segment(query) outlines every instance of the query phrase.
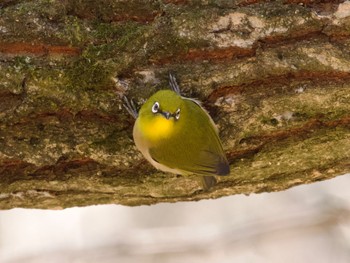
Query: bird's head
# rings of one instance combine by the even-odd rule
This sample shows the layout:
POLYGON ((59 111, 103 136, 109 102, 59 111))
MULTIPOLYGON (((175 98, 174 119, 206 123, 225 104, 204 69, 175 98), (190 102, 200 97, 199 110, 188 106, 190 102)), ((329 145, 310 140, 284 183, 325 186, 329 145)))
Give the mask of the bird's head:
POLYGON ((182 121, 182 110, 184 102, 182 98, 178 94, 173 91, 169 90, 160 90, 149 98, 141 108, 139 114, 139 121, 141 130, 145 133, 146 136, 154 140, 170 136, 176 129, 182 121))

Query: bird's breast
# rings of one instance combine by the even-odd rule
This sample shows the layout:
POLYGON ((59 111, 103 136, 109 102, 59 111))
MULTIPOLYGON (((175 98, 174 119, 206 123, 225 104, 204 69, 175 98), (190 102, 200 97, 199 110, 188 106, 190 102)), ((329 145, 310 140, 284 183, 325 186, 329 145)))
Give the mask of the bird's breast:
POLYGON ((174 121, 172 118, 168 119, 164 118, 163 116, 159 115, 160 116, 155 116, 150 120, 145 121, 141 120, 139 120, 138 124, 138 128, 144 137, 153 142, 156 142, 163 139, 168 138, 171 136, 174 131, 174 121))

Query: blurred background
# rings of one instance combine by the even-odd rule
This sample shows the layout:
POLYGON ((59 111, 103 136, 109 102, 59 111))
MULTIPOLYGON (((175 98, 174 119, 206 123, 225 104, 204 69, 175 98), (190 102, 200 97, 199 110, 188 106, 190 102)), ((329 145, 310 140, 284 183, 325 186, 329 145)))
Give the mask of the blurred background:
POLYGON ((137 207, 130 207, 111 205, 67 209, 59 211, 20 209, 0 211, 0 263, 67 262, 71 263, 100 262, 124 262, 128 263, 145 262, 185 263, 224 262, 327 262, 350 263, 350 173, 327 181, 296 187, 283 192, 256 194, 248 196, 240 195, 213 200, 137 207))

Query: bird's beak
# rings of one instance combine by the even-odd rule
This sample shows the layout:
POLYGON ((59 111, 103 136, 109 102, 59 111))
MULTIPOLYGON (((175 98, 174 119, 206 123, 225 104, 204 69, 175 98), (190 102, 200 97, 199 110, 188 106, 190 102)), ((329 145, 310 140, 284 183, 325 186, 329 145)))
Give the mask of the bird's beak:
POLYGON ((162 112, 162 115, 167 119, 169 119, 172 115, 168 112, 164 111, 166 112, 162 112))

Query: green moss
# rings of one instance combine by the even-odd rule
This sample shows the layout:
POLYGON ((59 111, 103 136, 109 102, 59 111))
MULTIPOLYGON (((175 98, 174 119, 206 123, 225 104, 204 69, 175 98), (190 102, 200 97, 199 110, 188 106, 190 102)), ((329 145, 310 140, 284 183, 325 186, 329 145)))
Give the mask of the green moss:
POLYGON ((151 16, 158 11, 160 6, 158 1, 118 1, 104 0, 96 2, 97 1, 87 1, 80 0, 76 1, 71 1, 68 3, 68 7, 71 13, 79 17, 89 18, 92 19, 92 18, 97 19, 101 21, 108 22, 118 20, 125 16, 138 17, 141 21, 143 17, 147 17, 151 16))
MULTIPOLYGON (((93 87, 96 79, 102 80, 108 76, 117 75, 128 70, 131 66, 147 64, 145 57, 145 52, 143 52, 143 47, 147 40, 149 27, 147 25, 143 25, 133 22, 128 22, 124 23, 101 24, 95 23, 91 30, 91 35, 87 38, 91 37, 95 43, 86 46, 81 59, 75 62, 70 73, 73 77, 71 78, 74 82, 75 76, 82 74, 84 76, 84 80, 91 79, 93 87)), ((103 81, 102 85, 108 84, 103 81)), ((76 86, 77 82, 73 84, 76 86)))
POLYGON ((2 65, 0 62, 0 92, 6 90, 12 92, 10 93, 19 94, 23 91, 22 85, 25 75, 22 70, 18 67, 10 67, 7 65, 2 65))
POLYGON ((108 127, 107 128, 105 124, 103 127, 106 130, 102 133, 107 135, 107 137, 94 141, 90 146, 95 149, 99 149, 106 153, 107 154, 115 154, 115 153, 120 151, 124 148, 130 147, 134 143, 130 140, 131 141, 127 141, 124 139, 130 135, 126 132, 121 132, 120 130, 116 130, 113 126, 108 127))
POLYGON ((265 134, 283 129, 293 129, 293 127, 301 127, 307 123, 314 120, 318 120, 325 123, 341 119, 349 115, 350 109, 350 105, 348 102, 350 98, 349 89, 349 85, 338 86, 333 90, 329 83, 323 84, 311 84, 306 85, 298 83, 304 86, 305 90, 296 94, 293 89, 285 92, 279 95, 276 95, 262 99, 256 110, 247 114, 251 120, 247 123, 242 123, 242 130, 245 132, 239 136, 242 139, 261 135, 261 133, 265 134))
POLYGON ((145 25, 141 25, 137 23, 133 22, 117 23, 107 24, 97 24, 92 33, 93 39, 98 39, 101 43, 96 43, 88 47, 88 51, 86 52, 91 52, 95 56, 102 59, 114 58, 114 57, 124 53, 135 52, 139 51, 145 43, 148 35, 149 26, 145 25))
POLYGON ((326 128, 314 131, 310 137, 304 136, 300 138, 296 137, 273 143, 269 143, 257 154, 253 158, 238 162, 232 168, 232 172, 238 180, 246 180, 260 182, 274 182, 279 185, 287 184, 295 178, 301 182, 303 173, 311 175, 309 169, 326 170, 334 165, 350 154, 348 145, 350 140, 348 129, 340 128, 336 130, 326 128))
POLYGON ((7 29, 2 34, 2 38, 6 40, 6 42, 17 42, 21 41, 26 42, 32 41, 34 43, 45 41, 49 41, 56 44, 63 44, 65 40, 57 38, 56 32, 58 27, 51 22, 54 21, 59 21, 65 14, 61 1, 54 1, 42 0, 40 1, 19 1, 17 5, 10 6, 3 10, 0 17, 0 26, 3 25, 7 29))
POLYGON ((147 30, 148 26, 139 26, 134 23, 125 23, 127 24, 123 24, 122 28, 120 28, 119 33, 117 37, 117 44, 116 42, 117 47, 126 51, 131 51, 131 52, 139 50, 141 43, 142 45, 144 44, 147 30))
POLYGON ((113 63, 110 61, 106 61, 89 59, 89 57, 84 56, 78 59, 68 66, 65 73, 66 74, 67 82, 66 84, 68 89, 85 91, 90 90, 94 90, 96 91, 110 87, 112 84, 111 78, 113 70, 113 63))
POLYGON ((78 46, 87 41, 89 34, 88 30, 89 30, 88 26, 85 22, 81 20, 76 17, 69 16, 65 18, 64 25, 64 31, 59 32, 59 37, 62 38, 68 38, 70 44, 73 45, 78 46))
POLYGON ((156 38, 156 36, 150 46, 153 47, 149 50, 149 54, 153 60, 166 59, 179 56, 187 54, 189 50, 194 49, 208 48, 210 45, 209 41, 203 39, 199 39, 193 40, 185 37, 181 37, 170 29, 166 29, 168 30, 167 34, 166 32, 161 33, 163 38, 156 38))

